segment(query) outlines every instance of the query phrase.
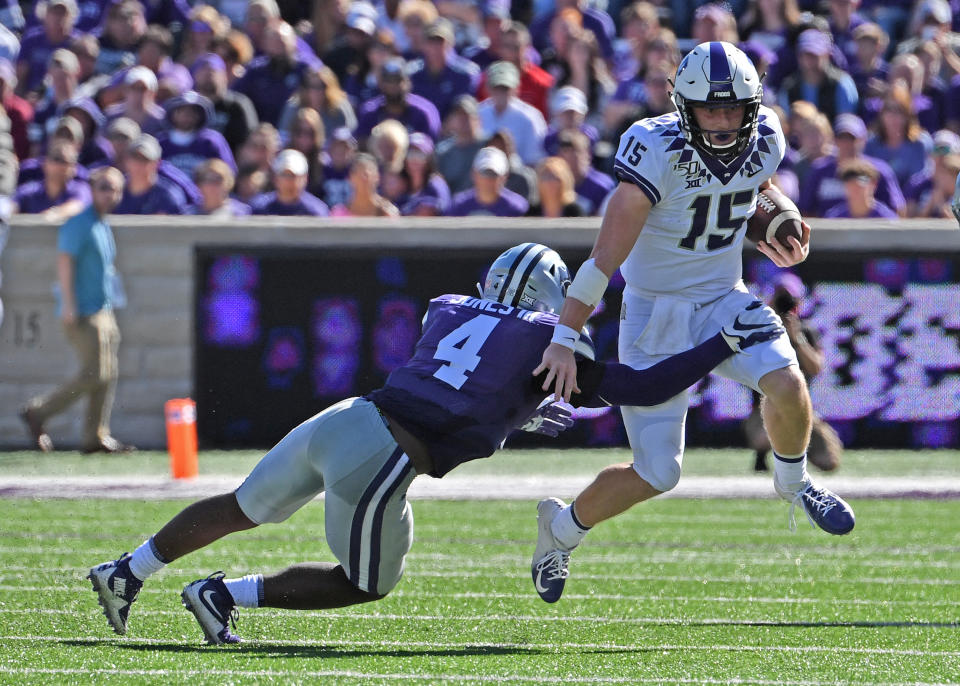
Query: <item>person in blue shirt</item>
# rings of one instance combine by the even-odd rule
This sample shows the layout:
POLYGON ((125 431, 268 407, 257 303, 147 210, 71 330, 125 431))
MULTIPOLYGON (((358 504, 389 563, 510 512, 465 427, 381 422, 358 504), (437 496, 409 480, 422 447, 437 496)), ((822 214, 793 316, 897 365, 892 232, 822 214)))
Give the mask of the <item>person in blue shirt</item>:
POLYGON ((116 249, 112 231, 105 218, 121 200, 124 182, 121 172, 113 167, 101 167, 91 174, 93 200, 83 211, 69 219, 60 227, 58 237, 57 275, 60 293, 59 314, 67 340, 76 352, 81 367, 75 376, 50 393, 30 400, 20 415, 27 426, 35 447, 45 452, 53 450, 53 444, 43 425, 49 418, 61 413, 79 399, 87 397, 88 401, 83 425, 81 450, 85 453, 105 452, 112 453, 130 451, 131 447, 123 444, 111 435, 109 423, 118 373, 118 350, 120 336, 113 310, 118 287, 115 266, 116 249))
MULTIPOLYGON (((413 538, 413 514, 405 492, 417 474, 440 478, 462 463, 492 455, 516 427, 553 436, 573 423, 568 409, 545 401, 544 377, 531 374, 550 338, 570 275, 560 256, 545 246, 527 242, 504 252, 490 267, 480 296, 443 295, 430 301, 413 358, 390 374, 385 386, 365 396, 343 400, 296 427, 267 454, 237 490, 191 504, 133 552, 92 568, 88 576, 114 632, 125 634, 129 611, 145 580, 171 562, 230 533, 285 519, 325 491, 325 539, 339 562, 300 563, 272 575, 250 574, 237 579, 224 579, 222 572, 188 584, 180 596, 211 644, 238 643, 241 639, 229 630, 235 607, 273 607, 305 610, 341 607, 382 599, 399 582, 413 538)), ((582 392, 573 399, 574 405, 598 407, 614 404, 655 404, 691 385, 731 355, 783 332, 777 323, 761 323, 751 315, 762 307, 740 311, 719 333, 701 345, 640 371, 615 363, 597 364, 588 335, 579 336, 576 379, 582 392), (750 320, 750 336, 737 335, 737 326, 750 320)))

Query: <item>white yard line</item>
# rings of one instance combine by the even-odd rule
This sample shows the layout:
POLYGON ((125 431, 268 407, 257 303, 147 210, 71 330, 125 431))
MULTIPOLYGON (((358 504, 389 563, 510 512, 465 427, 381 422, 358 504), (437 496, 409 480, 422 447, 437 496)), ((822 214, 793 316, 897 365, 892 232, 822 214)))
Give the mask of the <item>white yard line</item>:
MULTIPOLYGON (((243 476, 229 475, 200 476, 191 480, 176 480, 159 475, 91 476, 72 476, 66 477, 42 476, 0 476, 0 497, 47 498, 85 498, 152 499, 198 498, 234 490, 242 481, 243 476)), ((422 476, 415 479, 408 494, 411 499, 528 500, 553 495, 566 498, 573 497, 594 478, 592 474, 557 476, 474 475, 460 476, 453 474, 440 480, 422 476)), ((919 477, 870 477, 818 476, 817 481, 847 498, 896 498, 909 497, 960 498, 960 479, 941 476, 919 477)), ((772 485, 772 477, 746 475, 725 477, 684 477, 676 489, 664 494, 660 498, 776 498, 772 485)))

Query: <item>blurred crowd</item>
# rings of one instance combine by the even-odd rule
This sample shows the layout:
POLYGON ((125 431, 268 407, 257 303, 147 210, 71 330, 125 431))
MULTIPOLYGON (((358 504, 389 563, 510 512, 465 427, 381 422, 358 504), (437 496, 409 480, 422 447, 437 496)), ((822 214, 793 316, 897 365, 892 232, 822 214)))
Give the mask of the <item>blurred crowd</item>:
POLYGON ((314 0, 213 0, 206 4, 167 0, 0 0, 0 194, 12 197, 12 211, 64 219, 90 203, 90 174, 99 167, 116 166, 127 179, 116 213, 149 214, 367 216, 428 215, 587 216, 600 214, 615 182, 610 170, 620 135, 633 120, 672 111, 670 80, 683 53, 702 41, 725 40, 741 46, 764 75, 764 101, 780 114, 791 147, 775 180, 808 217, 948 217, 960 158, 960 0, 641 0, 314 0))

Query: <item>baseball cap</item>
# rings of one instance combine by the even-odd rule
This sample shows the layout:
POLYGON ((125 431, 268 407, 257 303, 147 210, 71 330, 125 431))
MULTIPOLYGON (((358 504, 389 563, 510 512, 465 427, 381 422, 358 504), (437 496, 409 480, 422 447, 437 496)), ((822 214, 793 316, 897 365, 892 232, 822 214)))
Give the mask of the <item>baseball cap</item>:
POLYGON ((800 34, 797 45, 798 52, 806 52, 817 55, 828 55, 831 50, 831 42, 830 37, 817 29, 807 29, 800 34))
POLYGON ((150 161, 156 161, 161 158, 162 152, 159 144, 156 138, 149 134, 141 134, 130 146, 127 150, 127 155, 138 154, 150 161))
POLYGON ((289 171, 295 175, 299 176, 306 175, 308 170, 308 163, 306 157, 299 151, 292 149, 285 149, 279 153, 273 162, 272 167, 273 172, 279 174, 285 171, 289 171))
POLYGON ((392 78, 396 79, 401 78, 406 78, 406 61, 401 57, 393 57, 386 61, 381 68, 381 73, 384 78, 392 78))
POLYGON ((434 152, 434 145, 432 139, 427 135, 421 132, 414 132, 409 135, 409 149, 416 149, 429 156, 434 152))
POLYGON ((376 31, 376 25, 373 19, 363 13, 352 11, 347 14, 345 23, 349 27, 360 31, 369 36, 373 36, 376 31))
POLYGON ((355 148, 357 147, 357 141, 349 127, 337 127, 332 133, 330 137, 332 141, 337 141, 344 142, 355 148))
MULTIPOLYGON (((137 122, 130 118, 126 117, 120 117, 109 123, 105 135, 108 140, 112 140, 116 138, 124 138, 129 141, 133 141, 137 139, 141 136, 141 128, 137 122)), ((76 120, 69 118, 70 120, 75 122, 76 120)))
POLYGON ((883 41, 887 36, 883 29, 878 24, 871 22, 864 22, 853 29, 852 34, 854 40, 859 40, 862 38, 871 38, 879 42, 883 41))
POLYGON ((450 21, 441 17, 436 20, 426 28, 425 33, 426 38, 440 38, 452 44, 455 40, 454 29, 450 21))
POLYGON ((226 72, 227 70, 225 62, 220 55, 213 53, 206 53, 196 59, 190 69, 192 75, 204 67, 209 68, 215 71, 226 72))
POLYGON ((516 66, 510 62, 502 61, 496 61, 487 68, 487 82, 490 87, 496 87, 501 86, 509 88, 517 88, 519 85, 519 72, 516 66))
POLYGON ((150 91, 157 91, 158 87, 158 82, 155 73, 147 67, 139 65, 133 67, 126 72, 123 81, 124 84, 129 86, 137 83, 141 83, 150 91))
POLYGON ((84 139, 84 134, 82 126, 78 120, 73 117, 69 117, 63 116, 57 122, 54 130, 54 134, 64 130, 69 133, 71 140, 81 144, 84 139))
POLYGON ((848 113, 837 115, 834 128, 835 135, 839 136, 840 134, 845 133, 849 134, 858 139, 866 138, 867 134, 866 126, 862 119, 856 115, 848 113))
POLYGON ((943 24, 951 21, 952 14, 950 6, 946 0, 925 0, 921 6, 919 14, 922 21, 932 17, 937 23, 943 24))
POLYGON ((557 90, 553 100, 552 112, 557 113, 568 111, 572 111, 585 115, 588 111, 588 107, 586 97, 580 89, 574 86, 565 86, 557 90))
POLYGON ((73 0, 49 0, 46 4, 46 8, 60 7, 64 7, 68 12, 74 16, 77 16, 79 12, 77 3, 73 0))
POLYGON ((477 154, 473 163, 473 169, 478 172, 491 171, 500 176, 505 176, 509 170, 509 164, 505 153, 498 148, 490 147, 483 147, 477 154))
POLYGON ((941 129, 934 134, 933 141, 932 154, 937 155, 947 155, 960 153, 960 137, 951 131, 946 129, 941 129))
POLYGON ((79 62, 77 56, 70 50, 63 48, 59 48, 52 53, 49 59, 49 65, 57 64, 68 72, 79 72, 79 62))
POLYGON ((484 17, 496 17, 500 19, 510 19, 511 15, 511 0, 483 0, 481 3, 481 10, 484 17))

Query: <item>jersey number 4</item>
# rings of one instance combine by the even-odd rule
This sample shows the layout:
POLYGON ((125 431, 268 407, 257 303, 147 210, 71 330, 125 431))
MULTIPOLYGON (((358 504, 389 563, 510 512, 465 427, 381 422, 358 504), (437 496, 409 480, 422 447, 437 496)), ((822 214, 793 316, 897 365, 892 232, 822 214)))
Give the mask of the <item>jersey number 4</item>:
POLYGON ((436 371, 433 376, 459 390, 467 380, 467 372, 473 372, 481 361, 479 351, 501 319, 495 317, 481 314, 467 321, 442 338, 437 344, 434 359, 448 362, 436 371))
MULTIPOLYGON (((743 224, 746 216, 731 216, 733 207, 751 204, 754 194, 752 190, 722 194, 719 198, 716 221, 716 227, 720 232, 712 232, 707 235, 706 250, 711 251, 725 247, 733 241, 737 231, 743 224)), ((679 241, 679 247, 689 250, 696 250, 698 240, 704 233, 708 223, 713 195, 700 195, 695 198, 689 207, 694 213, 690 229, 687 235, 679 241)))

